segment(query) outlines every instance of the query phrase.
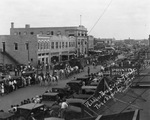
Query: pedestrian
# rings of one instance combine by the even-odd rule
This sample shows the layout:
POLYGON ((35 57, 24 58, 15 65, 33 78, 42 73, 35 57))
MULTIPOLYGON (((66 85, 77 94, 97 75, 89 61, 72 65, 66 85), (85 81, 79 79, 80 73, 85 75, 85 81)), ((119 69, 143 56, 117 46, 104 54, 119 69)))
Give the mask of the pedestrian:
POLYGON ((1 86, 1 96, 5 95, 4 94, 4 83, 2 83, 1 86))
POLYGON ((14 69, 15 75, 16 77, 17 75, 17 68, 14 69))
POLYGON ((94 69, 95 67, 95 62, 92 63, 93 67, 94 69))
POLYGON ((68 107, 68 105, 66 101, 66 99, 63 99, 62 103, 61 104, 61 118, 64 118, 65 120, 66 116, 66 111, 68 107))
POLYGON ((90 67, 88 67, 88 77, 90 74, 90 67))

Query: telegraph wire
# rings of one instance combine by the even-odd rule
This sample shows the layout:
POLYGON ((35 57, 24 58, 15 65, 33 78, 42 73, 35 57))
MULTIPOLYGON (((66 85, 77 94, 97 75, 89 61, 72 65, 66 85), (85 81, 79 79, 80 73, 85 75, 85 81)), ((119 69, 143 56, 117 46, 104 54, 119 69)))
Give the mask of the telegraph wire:
POLYGON ((90 30, 88 34, 92 33, 91 32, 97 24, 99 21, 103 16, 111 4, 113 0, 111 0, 106 7, 98 19, 90 30))

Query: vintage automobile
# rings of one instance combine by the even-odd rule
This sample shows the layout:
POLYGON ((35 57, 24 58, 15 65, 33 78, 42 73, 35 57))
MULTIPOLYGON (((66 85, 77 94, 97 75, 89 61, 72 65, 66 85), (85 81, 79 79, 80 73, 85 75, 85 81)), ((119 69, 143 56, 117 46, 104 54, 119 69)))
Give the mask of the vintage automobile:
POLYGON ((26 120, 30 119, 31 115, 32 116, 37 120, 44 120, 44 104, 32 103, 27 103, 29 104, 25 104, 18 107, 17 110, 16 114, 17 118, 22 120, 22 119, 26 120))
POLYGON ((66 119, 69 120, 74 119, 78 119, 82 117, 83 113, 82 109, 83 107, 83 103, 86 101, 82 99, 78 99, 70 98, 66 100, 69 106, 66 112, 66 119))
POLYGON ((80 93, 78 92, 80 91, 83 84, 84 83, 80 80, 73 80, 71 81, 67 83, 66 83, 70 88, 70 90, 76 93, 80 93))
POLYGON ((0 120, 14 120, 15 118, 14 119, 14 114, 13 113, 5 112, 0 112, 0 120))
POLYGON ((66 87, 56 86, 54 87, 52 87, 52 92, 56 92, 60 94, 59 95, 60 99, 71 97, 71 96, 73 93, 69 88, 65 86, 66 87))
POLYGON ((51 107, 58 104, 60 99, 60 94, 57 92, 47 92, 43 94, 42 97, 42 103, 47 106, 50 107, 51 107))
POLYGON ((78 93, 73 94, 73 98, 82 99, 86 100, 87 99, 92 95, 93 95, 97 87, 98 86, 82 86, 80 92, 81 93, 76 94, 78 93))
POLYGON ((59 112, 60 108, 59 101, 60 103, 60 96, 58 95, 61 95, 57 92, 47 92, 43 94, 42 97, 42 102, 46 107, 45 116, 48 117, 58 117, 59 112))
POLYGON ((83 77, 75 79, 78 80, 85 82, 85 86, 86 85, 90 84, 90 80, 89 77, 83 77))

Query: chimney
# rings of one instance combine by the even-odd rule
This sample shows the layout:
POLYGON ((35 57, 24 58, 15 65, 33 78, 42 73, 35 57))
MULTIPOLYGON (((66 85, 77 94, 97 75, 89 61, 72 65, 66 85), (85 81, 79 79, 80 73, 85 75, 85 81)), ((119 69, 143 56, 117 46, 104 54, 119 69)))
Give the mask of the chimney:
POLYGON ((11 22, 11 28, 14 28, 14 22, 11 22))
POLYGON ((25 28, 30 28, 30 26, 31 25, 27 24, 26 23, 25 28))

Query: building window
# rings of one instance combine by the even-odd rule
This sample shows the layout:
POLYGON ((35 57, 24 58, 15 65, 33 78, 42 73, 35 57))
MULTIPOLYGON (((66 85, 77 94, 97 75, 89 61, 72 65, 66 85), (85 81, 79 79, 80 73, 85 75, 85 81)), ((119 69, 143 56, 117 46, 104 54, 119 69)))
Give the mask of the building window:
POLYGON ((42 58, 42 62, 44 62, 44 58, 42 58))
POLYGON ((51 49, 51 45, 49 41, 49 49, 51 49))
POLYGON ((15 50, 18 50, 18 43, 14 43, 14 46, 15 50))
POLYGON ((29 50, 29 43, 26 43, 25 46, 26 46, 26 50, 29 50))
POLYGON ((68 42, 66 42, 66 49, 68 46, 68 42))
POLYGON ((21 35, 21 32, 19 32, 19 35, 21 35))
POLYGON ((69 38, 71 36, 76 36, 73 34, 69 34, 69 38))
POLYGON ((47 35, 50 35, 50 31, 47 31, 47 35))
POLYGON ((44 44, 45 43, 41 42, 41 50, 44 48, 44 44))
POLYGON ((38 56, 41 56, 41 54, 38 54, 38 56))
POLYGON ((44 47, 44 51, 46 48, 46 42, 43 43, 44 47))
POLYGON ((22 33, 25 35, 27 35, 27 32, 22 33))
POLYGON ((59 31, 58 30, 57 35, 61 35, 61 32, 59 31))
POLYGON ((58 49, 58 42, 56 42, 56 49, 58 49))
POLYGON ((80 36, 80 33, 78 33, 78 36, 80 36))
POLYGON ((87 51, 85 47, 85 55, 87 51))
POLYGON ((54 42, 51 43, 51 48, 54 49, 54 42))
POLYGON ((30 32, 31 35, 35 34, 33 33, 35 32, 30 32))
POLYGON ((38 51, 40 48, 40 44, 38 42, 38 51))
POLYGON ((62 48, 64 48, 64 42, 62 42, 62 48))
POLYGON ((51 35, 54 35, 54 33, 55 32, 51 31, 51 35))
POLYGON ((49 46, 47 41, 46 43, 46 49, 49 49, 48 45, 49 46))
POLYGON ((14 35, 17 35, 19 33, 15 32, 14 35))
POLYGON ((41 30, 40 32, 41 36, 43 33, 41 30))
POLYGON ((59 42, 59 47, 61 50, 61 42, 59 42))

